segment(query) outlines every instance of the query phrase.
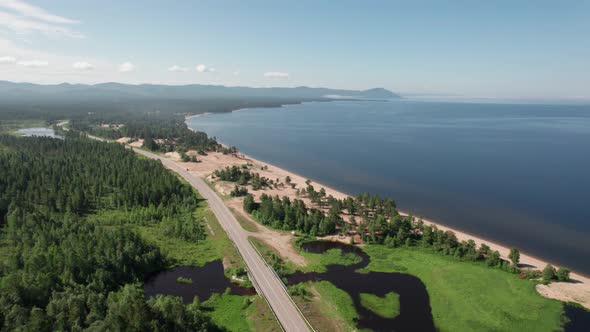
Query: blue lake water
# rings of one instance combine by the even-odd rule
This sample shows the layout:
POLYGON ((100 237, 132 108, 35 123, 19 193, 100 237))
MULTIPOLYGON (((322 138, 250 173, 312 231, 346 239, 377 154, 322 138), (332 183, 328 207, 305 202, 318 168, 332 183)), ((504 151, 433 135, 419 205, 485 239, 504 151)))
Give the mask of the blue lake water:
POLYGON ((188 122, 190 128, 204 131, 227 144, 235 145, 244 153, 295 172, 349 194, 369 192, 394 198, 401 209, 497 242, 516 247, 527 253, 590 275, 590 105, 487 104, 402 101, 374 101, 309 103, 278 108, 251 109, 231 113, 215 114, 193 118, 188 122))

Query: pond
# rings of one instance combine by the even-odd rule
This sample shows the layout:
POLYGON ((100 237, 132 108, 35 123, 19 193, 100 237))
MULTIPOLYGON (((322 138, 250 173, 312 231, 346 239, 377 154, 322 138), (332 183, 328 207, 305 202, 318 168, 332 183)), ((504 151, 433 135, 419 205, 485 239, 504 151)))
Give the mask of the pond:
POLYGON ((19 134, 27 137, 36 136, 42 136, 56 138, 64 138, 61 136, 56 134, 54 130, 52 128, 36 127, 34 128, 28 128, 20 129, 16 132, 19 134))
POLYGON ((376 272, 360 273, 355 270, 367 267, 371 258, 363 251, 357 247, 342 243, 325 241, 314 241, 303 244, 303 250, 314 253, 323 253, 331 249, 340 249, 343 254, 355 254, 362 258, 360 262, 349 265, 329 265, 326 272, 321 273, 315 272, 297 272, 287 277, 288 284, 292 285, 308 281, 328 281, 348 293, 351 297, 359 317, 357 324, 358 329, 369 329, 375 331, 435 331, 428 294, 424 285, 420 279, 411 275, 400 273, 392 273, 376 272), (384 317, 377 314, 362 304, 363 300, 361 294, 369 294, 384 299, 389 293, 396 293, 399 299, 399 314, 393 317, 384 317))
MULTIPOLYGON (((359 317, 357 324, 358 329, 369 329, 375 331, 435 331, 428 294, 422 281, 417 277, 401 273, 390 273, 376 272, 360 273, 355 271, 366 267, 370 262, 370 257, 360 248, 340 242, 320 241, 312 241, 302 245, 302 249, 308 252, 320 254, 332 249, 340 249, 342 254, 354 254, 360 257, 362 261, 349 265, 329 265, 324 273, 311 272, 307 273, 297 272, 287 277, 288 283, 292 285, 308 281, 328 281, 348 293, 351 297, 359 317), (383 317, 370 310, 363 303, 362 294, 372 294, 382 299, 392 292, 399 296, 399 314, 394 317, 383 317)), ((578 332, 587 331, 590 324, 590 312, 570 304, 564 304, 564 315, 570 321, 564 325, 564 332, 578 332)))
POLYGON ((568 318, 569 322, 565 324, 564 329, 565 332, 585 332, 589 331, 590 325, 590 312, 576 306, 567 303, 564 307, 564 312, 566 317, 568 318))
POLYGON ((224 274, 224 268, 221 260, 217 260, 208 263, 201 267, 182 266, 161 272, 149 277, 144 284, 144 290, 146 298, 150 298, 159 294, 165 295, 180 296, 184 303, 191 303, 196 295, 200 301, 205 301, 210 298, 213 293, 223 293, 229 287, 231 294, 242 295, 251 295, 256 294, 254 288, 247 288, 238 286, 228 280, 224 274), (182 278, 179 282, 178 278, 182 278))

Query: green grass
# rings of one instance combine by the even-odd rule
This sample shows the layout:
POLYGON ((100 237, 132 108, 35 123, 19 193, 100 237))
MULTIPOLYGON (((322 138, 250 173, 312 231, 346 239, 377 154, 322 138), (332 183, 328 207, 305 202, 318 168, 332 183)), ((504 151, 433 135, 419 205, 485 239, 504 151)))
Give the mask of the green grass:
POLYGON ((399 295, 393 292, 389 292, 384 297, 380 297, 372 294, 364 293, 360 294, 361 305, 378 315, 385 318, 395 318, 399 313, 400 306, 399 301, 399 295))
POLYGON ((247 239, 251 242, 261 255, 263 259, 267 262, 267 264, 271 265, 279 275, 287 275, 293 273, 297 270, 297 266, 292 262, 283 260, 277 250, 269 246, 262 241, 252 236, 247 239), (282 263, 278 263, 273 257, 279 257, 281 262, 282 263))
POLYGON ((214 294, 212 297, 202 304, 203 309, 208 313, 215 324, 229 331, 281 331, 280 327, 277 322, 265 301, 260 296, 242 296, 223 293, 225 294, 214 294))
POLYGON ((317 254, 308 252, 301 250, 300 252, 302 256, 304 256, 307 262, 307 266, 300 269, 306 271, 325 272, 328 265, 338 264, 341 265, 349 265, 357 263, 361 260, 358 256, 352 253, 348 253, 343 255, 341 249, 331 249, 321 254, 317 254))
POLYGON ((188 284, 192 284, 193 282, 194 281, 190 278, 181 277, 177 277, 176 281, 179 283, 188 284))
MULTIPOLYGON (((327 281, 322 281, 318 282, 309 282, 288 287, 290 294, 300 294, 292 296, 298 307, 317 331, 356 331, 354 320, 358 317, 351 298, 346 292, 337 288, 331 283, 327 281), (303 293, 301 290, 302 286, 304 289, 303 293)), ((310 264, 300 270, 311 271, 315 269, 325 270, 325 264, 333 264, 338 263, 349 264, 353 262, 358 262, 358 258, 347 255, 341 258, 341 251, 338 249, 334 250, 329 250, 325 255, 308 253, 303 253, 310 264)), ((251 236, 249 240, 258 250, 266 262, 272 265, 273 259, 273 255, 278 257, 278 252, 261 241, 251 236)), ((293 273, 299 268, 293 263, 287 260, 283 265, 283 271, 287 274, 293 273)))
POLYGON ((244 230, 251 232, 258 232, 258 228, 256 224, 250 220, 246 218, 240 213, 234 209, 230 208, 231 211, 244 230))
MULTIPOLYGON (((204 218, 207 231, 207 239, 198 241, 187 241, 167 236, 163 233, 163 229, 158 225, 138 226, 139 225, 129 226, 134 229, 143 237, 150 242, 155 244, 167 257, 171 259, 169 268, 180 266, 202 266, 210 262, 217 260, 223 260, 224 270, 226 277, 231 278, 233 272, 237 268, 247 269, 245 264, 235 247, 221 227, 211 210, 200 208, 196 213, 198 217, 204 218)), ((244 287, 251 287, 251 282, 247 280, 244 282, 235 282, 244 287)))
POLYGON ((520 279, 515 275, 477 263, 459 261, 451 257, 445 256, 420 248, 403 248, 391 249, 378 245, 367 245, 364 249, 371 257, 371 262, 365 270, 387 272, 402 272, 418 276, 426 286, 430 299, 435 326, 442 331, 466 331, 485 330, 508 331, 552 331, 560 329, 563 306, 561 302, 544 298, 536 293, 534 282, 520 279))
POLYGON ((207 232, 207 238, 198 242, 186 241, 170 237, 164 235, 162 229, 159 225, 139 226, 130 226, 135 229, 147 240, 157 245, 163 253, 173 260, 171 267, 178 266, 202 266, 206 263, 220 259, 224 259, 224 266, 229 267, 245 267, 237 251, 218 222, 211 210, 207 207, 201 207, 195 213, 197 218, 202 219, 209 227, 206 226, 207 232))
POLYGON ((310 295, 302 296, 292 296, 295 302, 314 328, 318 331, 357 331, 355 321, 359 317, 354 307, 352 299, 346 292, 338 288, 328 281, 321 281, 319 282, 309 282, 293 286, 289 286, 289 290, 298 287, 305 287, 310 295))

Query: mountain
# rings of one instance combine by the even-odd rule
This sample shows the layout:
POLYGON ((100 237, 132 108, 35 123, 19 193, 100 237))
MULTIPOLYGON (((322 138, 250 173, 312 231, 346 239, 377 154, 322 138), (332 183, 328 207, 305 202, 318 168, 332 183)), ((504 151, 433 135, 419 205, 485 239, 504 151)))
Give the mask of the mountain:
POLYGON ((394 99, 401 98, 398 94, 382 88, 378 88, 366 90, 351 90, 303 87, 287 88, 268 88, 230 87, 215 85, 201 85, 197 84, 185 85, 162 85, 144 84, 136 85, 116 83, 104 83, 92 85, 63 83, 54 85, 41 85, 29 83, 17 83, 5 81, 0 81, 0 98, 7 99, 37 98, 44 99, 83 99, 87 98, 96 99, 106 98, 112 99, 183 99, 220 98, 254 97, 259 98, 265 97, 299 99, 305 100, 312 99, 321 99, 333 97, 356 99, 394 99))

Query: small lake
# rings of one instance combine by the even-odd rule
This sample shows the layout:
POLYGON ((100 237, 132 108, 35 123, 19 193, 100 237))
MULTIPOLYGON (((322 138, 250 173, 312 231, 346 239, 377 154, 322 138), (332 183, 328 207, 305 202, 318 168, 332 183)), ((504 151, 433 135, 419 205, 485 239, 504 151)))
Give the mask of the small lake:
POLYGON ((28 128, 20 129, 16 132, 19 134, 27 137, 38 136, 57 138, 64 138, 61 136, 56 134, 54 130, 51 128, 35 127, 37 128, 28 128))
POLYGON ((435 331, 428 294, 425 286, 419 278, 408 274, 376 272, 360 273, 355 271, 367 266, 370 262, 370 257, 360 248, 339 242, 321 241, 314 241, 303 244, 303 250, 314 253, 320 254, 332 249, 340 249, 343 255, 351 253, 360 256, 361 262, 349 265, 329 265, 326 272, 321 273, 313 272, 297 272, 287 277, 288 284, 292 285, 309 281, 328 281, 348 293, 351 297, 359 317, 357 324, 358 329, 369 329, 375 331, 435 331), (361 293, 371 294, 382 298, 392 292, 399 296, 399 314, 392 318, 381 317, 361 304, 361 293))
POLYGON ((224 274, 224 268, 221 260, 216 261, 210 262, 201 267, 192 267, 186 266, 178 267, 155 274, 147 279, 144 285, 144 290, 146 298, 154 297, 158 294, 166 295, 179 296, 182 298, 184 303, 191 303, 196 295, 200 301, 205 301, 210 298, 213 293, 223 293, 229 287, 232 294, 241 295, 252 295, 256 293, 254 288, 246 288, 237 286, 228 280, 224 274), (176 280, 180 277, 192 279, 192 283, 182 283, 176 280))

